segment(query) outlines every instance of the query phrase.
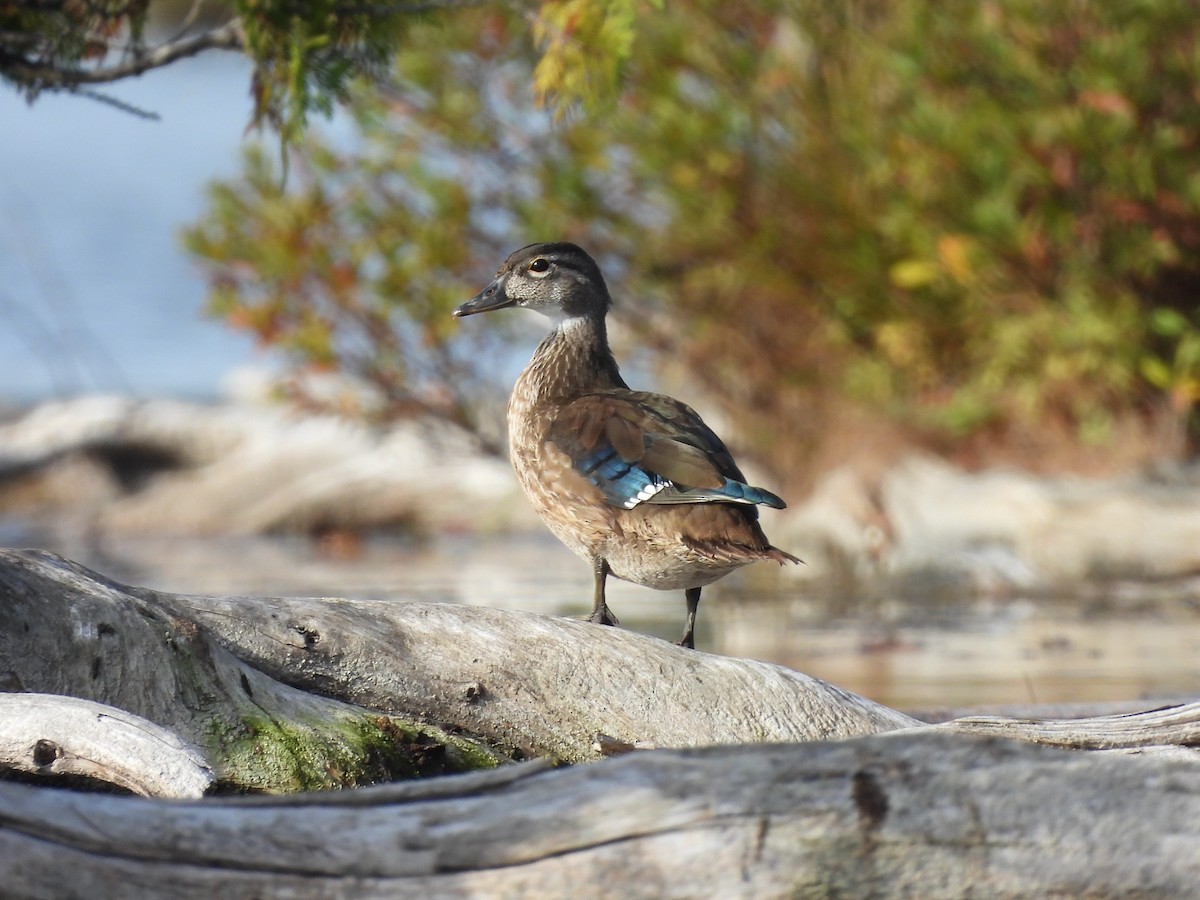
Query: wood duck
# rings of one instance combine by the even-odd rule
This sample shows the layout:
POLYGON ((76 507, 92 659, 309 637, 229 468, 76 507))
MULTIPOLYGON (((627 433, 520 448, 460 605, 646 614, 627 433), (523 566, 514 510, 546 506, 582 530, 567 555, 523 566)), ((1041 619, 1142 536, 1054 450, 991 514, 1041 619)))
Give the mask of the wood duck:
POLYGON ((488 287, 453 311, 456 318, 516 305, 547 315, 555 323, 514 385, 507 412, 511 463, 526 494, 550 530, 568 547, 591 564, 595 580, 591 622, 613 625, 618 621, 605 602, 607 575, 659 590, 684 589, 688 616, 680 645, 694 649, 694 625, 702 587, 744 565, 761 560, 799 563, 797 558, 771 545, 758 524, 757 504, 783 509, 786 503, 770 491, 748 485, 722 441, 689 406, 667 396, 630 389, 621 376, 607 341, 606 316, 612 301, 598 266, 586 252, 572 243, 531 244, 509 255, 488 287))

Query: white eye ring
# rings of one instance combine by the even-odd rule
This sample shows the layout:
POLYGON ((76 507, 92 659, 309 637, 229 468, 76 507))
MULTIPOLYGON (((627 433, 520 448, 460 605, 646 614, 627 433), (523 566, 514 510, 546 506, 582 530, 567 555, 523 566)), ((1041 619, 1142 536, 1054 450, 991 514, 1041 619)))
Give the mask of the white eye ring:
POLYGON ((528 271, 533 277, 545 277, 548 273, 550 269, 550 263, 545 259, 540 257, 535 259, 529 264, 528 271))

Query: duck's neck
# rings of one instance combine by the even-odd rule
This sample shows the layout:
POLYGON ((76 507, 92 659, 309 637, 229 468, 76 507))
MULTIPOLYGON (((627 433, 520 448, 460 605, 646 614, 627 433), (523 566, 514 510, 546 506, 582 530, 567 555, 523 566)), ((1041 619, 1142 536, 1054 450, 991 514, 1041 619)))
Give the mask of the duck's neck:
POLYGON ((587 392, 617 387, 626 387, 608 345, 605 321, 603 317, 565 319, 541 342, 514 389, 513 402, 529 408, 564 404, 587 392))

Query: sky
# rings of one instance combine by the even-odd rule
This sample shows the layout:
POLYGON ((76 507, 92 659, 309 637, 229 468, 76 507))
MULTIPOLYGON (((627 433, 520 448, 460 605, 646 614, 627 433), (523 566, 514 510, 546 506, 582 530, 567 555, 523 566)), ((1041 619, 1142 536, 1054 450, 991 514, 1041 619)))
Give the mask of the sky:
POLYGON ((0 266, 0 402, 25 403, 50 397, 100 391, 210 399, 220 395, 231 372, 268 368, 272 361, 246 337, 203 315, 205 288, 199 269, 182 249, 179 232, 203 213, 205 185, 214 178, 236 175, 250 115, 249 64, 238 54, 211 52, 107 87, 105 92, 124 102, 159 113, 160 121, 148 121, 84 97, 45 94, 30 106, 12 89, 0 88, 0 266))

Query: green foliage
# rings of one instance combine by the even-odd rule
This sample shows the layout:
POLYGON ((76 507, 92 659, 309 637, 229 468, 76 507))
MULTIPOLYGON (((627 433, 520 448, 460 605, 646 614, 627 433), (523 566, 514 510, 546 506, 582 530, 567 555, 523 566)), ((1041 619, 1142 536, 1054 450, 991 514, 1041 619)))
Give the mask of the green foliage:
POLYGON ((253 60, 254 123, 271 125, 287 144, 297 139, 313 111, 326 114, 346 99, 353 78, 373 79, 385 73, 401 47, 408 25, 431 11, 458 6, 457 0, 438 0, 410 5, 379 0, 306 0, 213 0, 191 3, 174 0, 46 0, 36 3, 0 3, 0 78, 33 100, 45 89, 89 93, 87 86, 120 80, 208 49, 243 49, 253 60))
POLYGON ((95 63, 109 53, 113 41, 123 34, 128 36, 129 44, 139 45, 143 39, 150 0, 94 0, 88 3, 48 0, 40 3, 0 3, 0 76, 19 90, 32 102, 42 90, 58 88, 56 73, 95 63))
POLYGON ((298 369, 284 386, 295 399, 330 404, 352 415, 384 418, 428 412, 475 428, 482 422, 481 401, 491 396, 472 365, 488 357, 498 336, 481 334, 478 341, 450 341, 451 311, 470 288, 453 269, 455 247, 462 244, 469 229, 462 189, 448 176, 428 173, 416 147, 397 143, 373 158, 349 162, 327 148, 308 153, 285 187, 272 157, 256 147, 247 150, 245 177, 240 183, 213 186, 209 217, 184 236, 189 249, 206 259, 212 272, 211 311, 295 359, 298 369), (312 375, 352 373, 357 383, 338 391, 312 375), (393 212, 410 204, 421 207, 418 215, 398 217, 393 212))
MULTIPOLYGON (((550 101, 560 109, 571 103, 583 103, 593 109, 616 98, 621 71, 633 52, 638 12, 648 5, 634 0, 552 0, 543 4, 533 24, 533 35, 543 52, 533 71, 533 86, 539 103, 550 101)), ((648 6, 661 12, 663 0, 650 0, 648 6)))
POLYGON ((336 104, 347 101, 350 79, 361 75, 373 80, 386 72, 414 16, 413 10, 387 0, 366 0, 354 3, 320 0, 298 3, 291 0, 231 0, 245 36, 246 49, 255 61, 253 88, 256 106, 255 121, 268 120, 288 143, 294 141, 302 132, 312 111, 329 115, 336 104))
POLYGON ((1157 409, 1190 416, 1200 390, 1200 320, 1195 311, 1200 243, 1200 105, 1194 101, 1200 25, 1185 5, 994 2, 971 4, 788 1, 745 3, 564 0, 542 6, 531 43, 521 11, 491 7, 413 26, 395 67, 393 88, 356 99, 361 145, 347 153, 313 137, 298 151, 313 180, 269 197, 256 162, 241 185, 220 187, 198 251, 210 260, 219 312, 257 322, 267 295, 297 322, 314 315, 330 340, 287 345, 307 358, 345 366, 339 346, 355 326, 344 300, 313 304, 313 290, 330 299, 338 292, 324 255, 347 255, 359 268, 353 304, 389 312, 384 324, 426 331, 429 340, 405 347, 395 385, 406 386, 413 362, 448 354, 460 367, 445 383, 464 396, 495 373, 494 357, 455 354, 463 335, 438 316, 471 293, 504 252, 530 240, 576 239, 601 258, 623 316, 657 353, 712 389, 749 441, 761 444, 781 470, 820 441, 825 422, 848 402, 948 440, 1056 425, 1085 442, 1104 443, 1119 423, 1142 420, 1157 409), (260 259, 263 228, 276 216, 292 217, 304 252, 275 247, 287 279, 260 259), (554 121, 536 100, 591 101, 554 121), (231 194, 244 198, 234 213, 221 212, 231 194))

